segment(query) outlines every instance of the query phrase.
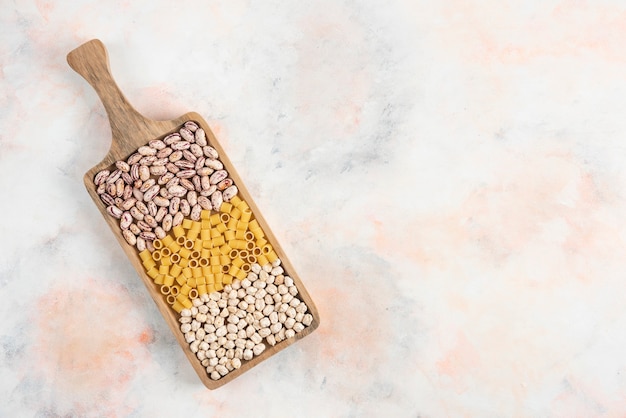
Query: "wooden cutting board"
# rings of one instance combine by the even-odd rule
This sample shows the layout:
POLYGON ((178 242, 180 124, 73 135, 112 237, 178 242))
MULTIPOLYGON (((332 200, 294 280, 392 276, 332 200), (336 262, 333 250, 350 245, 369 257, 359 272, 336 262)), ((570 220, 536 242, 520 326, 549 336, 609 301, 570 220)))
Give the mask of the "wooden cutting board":
POLYGON ((190 112, 170 121, 159 121, 146 118, 133 108, 121 92, 111 75, 106 48, 100 40, 94 39, 80 46, 68 54, 67 60, 72 69, 78 73, 95 89, 107 112, 112 132, 112 141, 110 150, 101 162, 89 170, 84 177, 84 183, 89 194, 140 277, 180 346, 203 383, 210 390, 221 386, 300 339, 309 334, 319 326, 319 313, 301 281, 226 154, 206 122, 198 113, 190 112), (162 139, 167 135, 177 131, 186 121, 194 121, 205 131, 207 140, 219 153, 220 159, 239 190, 239 195, 246 201, 282 262, 285 270, 293 279, 299 291, 299 298, 306 303, 313 318, 313 323, 295 336, 267 348, 263 353, 249 361, 243 361, 241 368, 232 371, 217 381, 210 379, 205 369, 190 348, 179 328, 179 314, 168 305, 158 287, 146 273, 136 248, 128 244, 122 235, 118 220, 108 214, 105 205, 98 196, 94 182, 94 175, 104 169, 113 169, 116 161, 125 160, 140 147, 155 139, 162 139))

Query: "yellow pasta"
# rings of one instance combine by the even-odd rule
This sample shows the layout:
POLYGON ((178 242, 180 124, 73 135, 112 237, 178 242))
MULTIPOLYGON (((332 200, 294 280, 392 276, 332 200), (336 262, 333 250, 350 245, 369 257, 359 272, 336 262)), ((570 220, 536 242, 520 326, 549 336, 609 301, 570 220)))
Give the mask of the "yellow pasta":
POLYGON ((231 204, 227 202, 223 202, 220 208, 220 212, 227 213, 231 212, 232 206, 231 204))
POLYGON ((267 260, 271 263, 272 263, 279 258, 278 257, 276 253, 273 250, 266 254, 267 260))
POLYGON ((171 286, 173 285, 174 281, 175 280, 173 276, 169 275, 168 275, 164 277, 163 282, 164 285, 171 286))
POLYGON ((178 254, 183 258, 189 259, 191 252, 189 249, 185 248, 181 248, 178 254))
POLYGON ((251 218, 252 214, 250 210, 248 209, 244 211, 242 211, 242 216, 241 214, 240 220, 247 222, 249 222, 251 218))
POLYGON ((241 198, 238 198, 240 197, 236 195, 230 199, 230 203, 235 207, 237 207, 240 202, 241 202, 241 198))
POLYGON ((198 286, 198 294, 201 295, 206 294, 208 293, 207 286, 203 284, 199 285, 198 286))
POLYGON ((245 249, 245 242, 246 241, 234 239, 236 240, 230 240, 228 243, 228 244, 231 248, 240 249, 245 249))
POLYGON ((264 254, 262 254, 257 257, 257 263, 262 266, 264 266, 270 262, 264 254))
POLYGON ((180 245, 176 242, 172 242, 168 247, 172 253, 178 253, 181 249, 180 245))
POLYGON ((267 240, 264 232, 253 215, 247 203, 238 196, 234 196, 229 202, 223 202, 219 211, 213 212, 202 209, 199 222, 184 218, 182 224, 175 226, 164 238, 153 241, 154 251, 146 250, 138 253, 148 277, 152 278, 176 313, 193 306, 192 300, 202 295, 223 290, 224 285, 231 284, 235 278, 242 280, 251 272, 254 263, 264 266, 277 260, 278 256, 272 246, 267 240))
POLYGON ((231 218, 239 219, 242 213, 237 207, 231 209, 230 214, 231 218))
POLYGON ((175 277, 177 277, 182 271, 181 265, 175 264, 169 268, 169 274, 175 277))
POLYGON ((227 241, 237 238, 235 236, 235 231, 231 230, 226 230, 228 231, 225 231, 223 236, 226 242, 227 241))
POLYGON ((186 283, 182 285, 180 289, 180 294, 187 296, 188 295, 190 290, 191 290, 191 287, 186 284, 188 283, 186 283))
POLYGON ((139 256, 142 261, 144 261, 148 259, 152 259, 152 255, 150 251, 146 249, 146 250, 140 252, 139 255, 139 256))
POLYGON ((248 205, 245 201, 242 200, 237 206, 237 208, 241 210, 243 212, 250 210, 250 209, 248 205))
POLYGON ((212 225, 214 226, 222 222, 219 213, 214 213, 216 214, 211 215, 209 219, 211 224, 212 225))
POLYGON ((183 226, 179 225, 178 225, 172 228, 172 230, 175 237, 178 238, 185 235, 185 232, 183 226))
POLYGON ((228 229, 235 230, 237 226, 238 220, 234 218, 231 217, 227 224, 226 225, 228 229))
POLYGON ((225 242, 224 236, 220 235, 219 237, 214 238, 211 240, 213 248, 214 247, 218 247, 224 244, 225 242))
POLYGON ((164 247, 169 247, 170 245, 174 240, 170 235, 166 235, 161 241, 164 247))
POLYGON ((178 313, 180 313, 184 308, 185 310, 185 306, 180 303, 181 302, 176 301, 170 306, 172 306, 172 310, 173 309, 178 313))

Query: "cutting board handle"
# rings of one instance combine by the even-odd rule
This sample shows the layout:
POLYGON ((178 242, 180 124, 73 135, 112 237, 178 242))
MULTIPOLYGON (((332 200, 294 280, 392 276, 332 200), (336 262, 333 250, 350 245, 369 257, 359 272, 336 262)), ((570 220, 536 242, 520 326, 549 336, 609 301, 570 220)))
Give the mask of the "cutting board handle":
POLYGON ((115 159, 123 159, 127 150, 126 144, 136 143, 138 134, 148 140, 162 133, 161 122, 146 118, 134 109, 124 96, 111 75, 107 51, 103 43, 97 39, 93 39, 72 50, 67 56, 67 60, 70 67, 83 77, 96 91, 107 112, 112 132, 113 141, 108 157, 115 159), (128 129, 134 126, 138 129, 128 129))

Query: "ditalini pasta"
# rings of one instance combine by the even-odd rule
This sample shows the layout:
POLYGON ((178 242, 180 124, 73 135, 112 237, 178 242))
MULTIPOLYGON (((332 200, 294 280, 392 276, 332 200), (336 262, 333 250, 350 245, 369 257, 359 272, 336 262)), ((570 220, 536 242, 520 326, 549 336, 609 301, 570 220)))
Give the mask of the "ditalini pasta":
POLYGON ((144 250, 139 254, 148 275, 159 286, 169 305, 178 312, 185 308, 193 299, 205 294, 221 290, 225 284, 230 284, 234 278, 245 279, 253 264, 257 263, 262 267, 275 261, 278 257, 273 248, 265 238, 265 234, 244 200, 235 195, 230 202, 223 202, 218 213, 205 210, 201 212, 200 221, 185 219, 164 237, 153 241, 154 251, 144 250))

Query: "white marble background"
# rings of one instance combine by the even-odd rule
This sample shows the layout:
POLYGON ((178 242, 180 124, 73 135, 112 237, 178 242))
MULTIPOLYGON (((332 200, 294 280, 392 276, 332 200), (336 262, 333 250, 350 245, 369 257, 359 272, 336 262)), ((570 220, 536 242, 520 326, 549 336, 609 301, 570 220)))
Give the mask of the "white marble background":
POLYGON ((104 1, 1 0, 0 7, 0 310, 0 417, 104 416, 519 417, 618 417, 626 414, 626 168, 626 3, 622 1, 533 0, 357 1, 104 1), (149 117, 169 119, 193 109, 207 118, 319 307, 322 323, 317 331, 217 391, 204 389, 83 187, 82 175, 105 155, 111 137, 106 116, 93 90, 64 62, 67 52, 93 37, 107 44, 114 76, 134 106, 149 117))

